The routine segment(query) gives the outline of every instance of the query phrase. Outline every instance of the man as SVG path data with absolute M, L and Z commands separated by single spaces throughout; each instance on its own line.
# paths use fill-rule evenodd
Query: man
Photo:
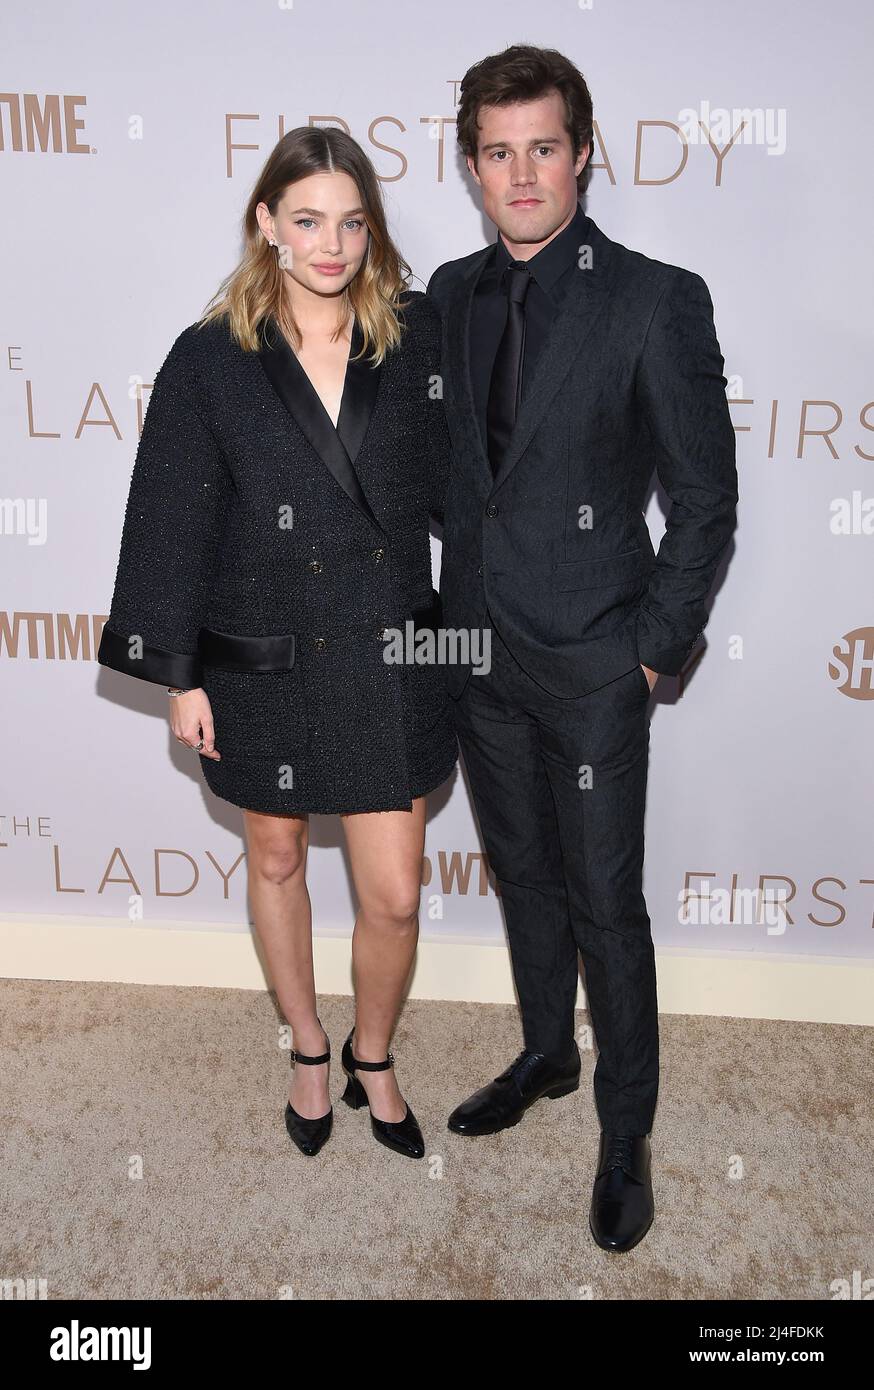
M 577 203 L 587 183 L 593 128 L 590 92 L 575 65 L 555 51 L 516 45 L 473 66 L 462 81 L 456 136 L 498 235 L 493 245 L 437 268 L 428 287 L 443 316 L 444 397 L 453 441 L 453 465 L 445 504 L 441 592 L 444 626 L 464 630 L 491 628 L 491 667 L 486 674 L 463 664 L 446 667 L 456 726 L 486 850 L 500 887 L 523 1028 L 525 1049 L 507 1069 L 455 1109 L 448 1128 L 462 1135 L 489 1134 L 516 1123 L 537 1099 L 566 1095 L 579 1086 L 580 1058 L 573 1031 L 579 951 L 598 1050 L 593 1089 L 602 1130 L 589 1221 L 594 1240 L 608 1250 L 629 1250 L 645 1235 L 653 1219 L 650 1141 L 658 1084 L 658 1033 L 654 949 L 642 884 L 650 693 L 660 673 L 678 675 L 702 634 L 713 577 L 736 524 L 737 481 L 734 440 L 710 295 L 699 275 L 645 257 L 607 238 Z M 643 511 L 654 468 L 671 504 L 657 558 Z

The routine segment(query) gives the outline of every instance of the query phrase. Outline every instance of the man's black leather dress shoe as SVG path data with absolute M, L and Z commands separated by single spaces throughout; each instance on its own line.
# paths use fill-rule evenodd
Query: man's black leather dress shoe
M 628 1251 L 645 1236 L 653 1221 L 654 1205 L 651 1178 L 651 1150 L 648 1136 L 620 1136 L 602 1132 L 600 1140 L 598 1164 L 589 1218 L 590 1229 L 597 1244 L 610 1251 Z
M 578 1089 L 581 1067 L 579 1050 L 575 1042 L 565 1064 L 558 1066 L 541 1054 L 523 1050 L 512 1064 L 494 1080 L 476 1092 L 454 1110 L 448 1119 L 448 1128 L 458 1134 L 479 1136 L 495 1133 L 519 1122 L 528 1108 L 541 1097 L 558 1098 Z

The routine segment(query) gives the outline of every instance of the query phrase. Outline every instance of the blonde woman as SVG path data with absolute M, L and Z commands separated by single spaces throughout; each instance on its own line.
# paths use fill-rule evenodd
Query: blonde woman
M 376 173 L 360 146 L 342 130 L 301 127 L 288 132 L 273 149 L 248 201 L 244 219 L 245 252 L 200 321 L 181 331 L 155 378 L 130 486 L 114 594 L 98 657 L 103 665 L 167 688 L 171 732 L 197 754 L 212 792 L 243 808 L 251 911 L 282 1011 L 292 1028 L 295 1066 L 284 1119 L 301 1153 L 316 1154 L 331 1133 L 330 1044 L 317 1016 L 306 867 L 309 814 L 341 815 L 358 903 L 352 943 L 356 1023 L 342 1050 L 350 1106 L 368 1106 L 375 1138 L 400 1154 L 424 1156 L 422 1133 L 396 1082 L 389 1045 L 417 944 L 426 794 L 449 778 L 458 757 L 441 666 L 388 660 L 387 638 L 413 618 L 416 632 L 439 623 L 439 599 L 432 587 L 428 515 L 441 517 L 448 472 L 448 444 L 439 383 L 439 318 L 426 295 L 406 289 L 411 273 L 389 238 Z

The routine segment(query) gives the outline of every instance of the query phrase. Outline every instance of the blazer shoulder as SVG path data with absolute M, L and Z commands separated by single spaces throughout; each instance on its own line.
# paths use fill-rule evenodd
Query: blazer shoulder
M 638 275 L 645 278 L 638 279 L 637 283 L 648 287 L 653 313 L 661 305 L 670 306 L 669 312 L 713 313 L 713 301 L 708 287 L 702 276 L 690 269 L 644 256 L 639 253 L 629 252 L 639 261 Z
M 219 344 L 230 342 L 230 334 L 224 321 L 211 321 L 205 324 L 200 321 L 196 321 L 181 330 L 172 342 L 164 357 L 160 370 L 165 372 L 184 371 L 194 372 L 215 358 L 216 350 Z
M 407 290 L 402 310 L 404 337 L 409 344 L 411 332 L 414 341 L 425 344 L 429 350 L 439 341 L 442 328 L 442 318 L 435 299 L 429 292 L 415 290 Z
M 622 243 L 608 239 L 619 266 L 624 273 L 638 282 L 647 284 L 660 294 L 665 290 L 686 293 L 707 289 L 705 281 L 697 272 L 647 255 Z
M 491 249 L 491 243 L 463 257 L 442 263 L 433 271 L 428 284 L 428 292 L 441 309 L 450 295 L 460 282 L 475 269 Z
M 405 296 L 403 303 L 402 310 L 405 320 L 409 322 L 425 322 L 440 317 L 434 300 L 428 291 L 409 289 L 404 292 Z
M 181 353 L 196 362 L 210 357 L 221 347 L 229 348 L 237 345 L 231 333 L 229 320 L 225 315 L 208 321 L 197 320 L 182 330 L 175 341 L 173 347 L 178 346 Z

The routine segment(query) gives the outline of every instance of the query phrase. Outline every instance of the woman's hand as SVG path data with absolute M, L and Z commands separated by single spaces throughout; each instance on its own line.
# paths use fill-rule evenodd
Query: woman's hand
M 201 756 L 219 760 L 221 755 L 214 748 L 214 726 L 210 703 L 204 688 L 195 688 L 170 699 L 170 723 L 173 734 L 181 743 L 199 752 Z M 202 738 L 203 749 L 197 747 Z

